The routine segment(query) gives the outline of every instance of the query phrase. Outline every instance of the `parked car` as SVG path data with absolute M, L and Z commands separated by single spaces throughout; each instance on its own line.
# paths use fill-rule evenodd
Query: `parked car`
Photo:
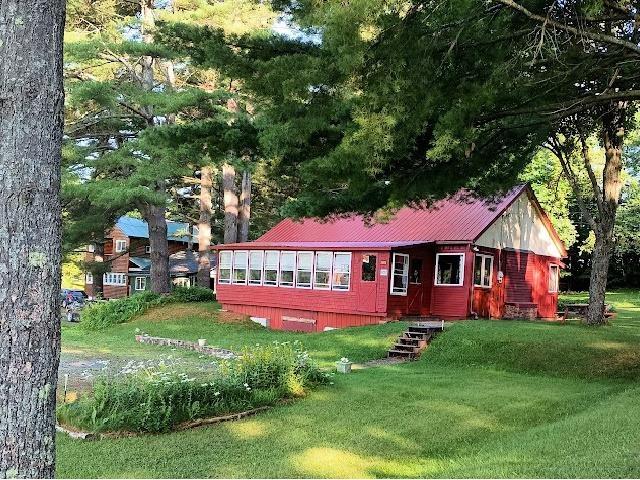
M 61 294 L 62 306 L 66 307 L 67 304 L 76 302 L 77 303 L 83 304 L 86 298 L 88 298 L 84 291 L 80 290 L 66 289 L 61 289 Z

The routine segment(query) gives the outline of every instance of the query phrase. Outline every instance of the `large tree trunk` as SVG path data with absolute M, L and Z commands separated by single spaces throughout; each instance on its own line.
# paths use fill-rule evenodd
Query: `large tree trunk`
M 199 260 L 197 280 L 199 286 L 209 288 L 210 286 L 210 273 L 211 267 L 209 254 L 210 252 L 211 228 L 212 206 L 212 185 L 213 170 L 211 166 L 206 166 L 201 169 L 200 206 L 198 229 L 198 240 Z
M 250 221 L 251 199 L 251 174 L 249 171 L 245 170 L 243 174 L 240 199 L 240 203 L 238 217 L 238 231 L 237 242 L 248 242 Z
M 102 269 L 101 269 L 93 274 L 93 285 L 94 297 L 102 297 L 104 290 L 104 281 Z M 100 241 L 94 242 L 94 262 L 99 262 L 104 263 L 104 249 L 105 241 L 101 237 Z
M 238 202 L 235 183 L 235 168 L 229 164 L 225 164 L 222 168 L 224 197 L 224 244 L 235 243 L 237 239 Z
M 151 291 L 158 293 L 170 293 L 169 259 L 167 233 L 166 210 L 165 205 L 150 205 L 143 206 L 142 210 L 145 221 L 148 223 L 149 233 L 149 240 L 151 251 L 150 257 L 151 261 L 150 273 L 151 281 Z
M 1 0 L 0 5 L 0 327 L 0 477 L 53 477 L 55 464 L 55 400 L 60 343 L 61 208 L 59 199 L 63 101 L 62 74 L 62 42 L 64 26 L 64 0 Z
M 623 184 L 622 180 L 623 160 L 622 156 L 624 142 L 626 105 L 622 103 L 616 103 L 603 117 L 602 142 L 605 153 L 605 165 L 603 170 L 602 203 L 599 209 L 599 219 L 595 233 L 596 241 L 592 257 L 592 265 L 589 290 L 590 296 L 586 322 L 592 325 L 605 323 L 605 297 L 609 265 L 615 247 L 614 230 L 617 211 Z

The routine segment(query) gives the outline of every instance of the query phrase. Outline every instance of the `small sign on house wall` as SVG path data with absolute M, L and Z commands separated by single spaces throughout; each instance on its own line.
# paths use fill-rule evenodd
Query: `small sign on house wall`
M 380 269 L 380 276 L 385 276 L 385 278 L 388 274 L 388 269 Z

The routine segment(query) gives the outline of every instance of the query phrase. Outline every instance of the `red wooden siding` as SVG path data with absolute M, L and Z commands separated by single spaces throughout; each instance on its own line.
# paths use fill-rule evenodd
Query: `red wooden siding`
M 431 315 L 445 319 L 459 319 L 468 317 L 471 305 L 470 303 L 471 287 L 473 279 L 473 256 L 469 245 L 455 245 L 450 246 L 441 246 L 437 249 L 437 253 L 464 253 L 464 280 L 462 286 L 441 286 L 435 285 L 435 272 L 430 280 L 433 284 L 431 298 Z
M 504 314 L 504 307 L 506 302 L 515 303 L 532 303 L 537 305 L 538 316 L 542 318 L 554 318 L 557 310 L 558 293 L 549 293 L 549 268 L 551 264 L 559 264 L 561 259 L 539 255 L 529 252 L 506 250 L 481 249 L 480 253 L 490 254 L 494 256 L 492 288 L 474 287 L 474 312 L 481 317 L 501 318 Z M 500 269 L 504 274 L 503 283 L 498 283 L 497 278 Z
M 312 331 L 309 322 L 287 320 L 283 322 L 282 317 L 316 320 L 313 331 L 320 331 L 327 327 L 339 328 L 377 323 L 386 317 L 387 303 L 388 276 L 381 276 L 381 270 L 389 270 L 389 252 L 379 251 L 367 251 L 363 252 L 352 252 L 350 291 L 322 290 L 264 286 L 217 284 L 217 297 L 226 309 L 248 315 L 267 318 L 272 328 Z M 364 255 L 376 255 L 376 280 L 374 284 L 362 281 L 362 260 Z M 361 305 L 363 283 L 366 290 L 367 304 Z

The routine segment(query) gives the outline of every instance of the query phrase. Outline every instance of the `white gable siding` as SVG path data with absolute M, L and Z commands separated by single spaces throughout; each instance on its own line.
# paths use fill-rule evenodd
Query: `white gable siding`
M 530 251 L 537 254 L 555 257 L 562 257 L 562 253 L 544 223 L 536 208 L 524 191 L 513 203 L 476 241 L 476 245 L 494 248 L 512 248 L 517 250 Z

